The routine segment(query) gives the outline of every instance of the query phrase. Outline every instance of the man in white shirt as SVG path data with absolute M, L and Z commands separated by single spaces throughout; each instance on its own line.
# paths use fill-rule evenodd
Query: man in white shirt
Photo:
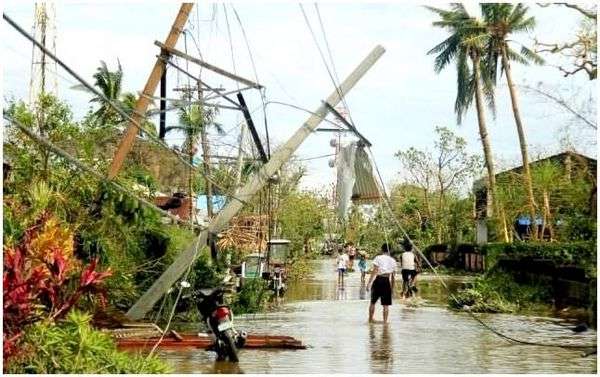
M 414 286 L 414 280 L 417 274 L 416 267 L 416 259 L 415 255 L 412 251 L 412 245 L 409 240 L 405 239 L 403 243 L 403 246 L 405 250 L 401 255 L 401 271 L 403 282 L 402 294 L 404 298 L 410 297 L 416 289 Z
M 344 248 L 340 250 L 337 258 L 336 263 L 338 274 L 338 284 L 343 290 L 344 280 L 344 275 L 348 266 L 349 260 L 349 258 Z
M 389 244 L 385 243 L 381 247 L 381 254 L 376 257 L 373 262 L 373 267 L 369 281 L 367 285 L 367 290 L 371 290 L 371 302 L 369 308 L 369 322 L 373 322 L 373 318 L 375 309 L 375 304 L 380 298 L 383 308 L 383 321 L 388 322 L 389 307 L 392 303 L 392 295 L 394 284 L 395 273 L 397 264 L 395 259 L 390 256 L 390 248 Z

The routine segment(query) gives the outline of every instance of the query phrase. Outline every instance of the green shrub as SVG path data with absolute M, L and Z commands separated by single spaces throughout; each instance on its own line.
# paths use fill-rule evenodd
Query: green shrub
M 268 287 L 268 282 L 260 278 L 256 279 L 251 279 L 247 280 L 240 291 L 235 297 L 233 302 L 230 304 L 232 309 L 235 314 L 254 313 L 262 311 L 265 307 L 267 302 L 271 296 L 271 291 Z
M 584 267 L 589 276 L 595 276 L 596 258 L 596 241 L 579 241 L 575 242 L 564 243 L 546 242 L 526 242 L 504 243 L 493 243 L 487 244 L 481 247 L 481 251 L 486 255 L 486 264 L 490 270 L 501 256 L 513 259 L 519 259 L 524 257 L 543 258 L 551 260 L 558 265 L 565 264 L 575 264 Z
M 63 373 L 77 374 L 120 373 L 170 373 L 170 368 L 155 356 L 147 358 L 141 355 L 136 355 L 118 351 L 115 343 L 109 335 L 94 329 L 90 325 L 91 316 L 77 311 L 71 311 L 65 321 L 57 323 L 40 322 L 32 326 L 27 330 L 25 335 L 22 355 L 12 360 L 9 364 L 4 366 L 5 372 L 12 373 L 50 374 Z
M 531 311 L 540 309 L 545 303 L 549 302 L 552 296 L 550 287 L 541 282 L 530 284 L 520 284 L 514 281 L 513 276 L 503 271 L 493 270 L 483 276 L 476 278 L 473 282 L 471 287 L 466 289 L 461 290 L 453 297 L 449 297 L 449 304 L 451 308 L 460 309 L 467 305 L 473 311 L 478 312 L 511 313 L 521 311 Z

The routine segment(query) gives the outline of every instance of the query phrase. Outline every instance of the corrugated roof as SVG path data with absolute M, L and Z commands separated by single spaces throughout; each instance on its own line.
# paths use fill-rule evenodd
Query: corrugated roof
M 356 151 L 355 161 L 354 165 L 355 169 L 355 181 L 351 198 L 354 204 L 377 204 L 381 199 L 381 194 L 373 174 L 373 169 L 367 154 L 363 147 L 358 147 Z

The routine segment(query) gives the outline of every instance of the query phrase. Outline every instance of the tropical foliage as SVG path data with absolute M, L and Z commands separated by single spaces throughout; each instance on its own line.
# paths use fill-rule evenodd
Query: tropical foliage
M 93 328 L 90 323 L 91 319 L 90 315 L 75 310 L 70 312 L 64 320 L 56 322 L 44 321 L 34 324 L 24 337 L 22 346 L 23 351 L 19 357 L 9 364 L 4 364 L 6 373 L 49 374 L 107 374 L 169 373 L 171 369 L 155 356 L 137 355 L 118 351 L 114 341 L 109 335 Z

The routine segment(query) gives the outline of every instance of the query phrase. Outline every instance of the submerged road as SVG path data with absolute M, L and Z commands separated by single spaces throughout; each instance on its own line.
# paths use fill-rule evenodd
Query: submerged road
M 250 332 L 289 335 L 299 338 L 310 347 L 306 350 L 240 350 L 240 363 L 216 362 L 214 353 L 201 350 L 163 350 L 158 354 L 170 363 L 177 373 L 440 373 L 597 373 L 597 355 L 581 358 L 581 351 L 547 347 L 514 345 L 484 329 L 465 313 L 451 311 L 445 308 L 446 296 L 443 286 L 432 276 L 419 276 L 420 299 L 404 302 L 396 298 L 390 310 L 390 323 L 367 323 L 367 314 L 369 293 L 360 285 L 360 272 L 348 273 L 344 290 L 338 290 L 333 260 L 313 260 L 314 276 L 291 287 L 278 312 L 236 317 L 236 327 Z M 576 335 L 568 328 L 574 324 L 563 319 L 502 314 L 479 314 L 484 321 L 508 335 L 524 340 L 551 343 L 591 344 L 596 341 L 596 332 L 592 330 Z M 461 285 L 461 279 L 448 277 L 446 281 L 453 289 Z M 381 320 L 381 307 L 378 303 L 375 316 L 376 320 Z

